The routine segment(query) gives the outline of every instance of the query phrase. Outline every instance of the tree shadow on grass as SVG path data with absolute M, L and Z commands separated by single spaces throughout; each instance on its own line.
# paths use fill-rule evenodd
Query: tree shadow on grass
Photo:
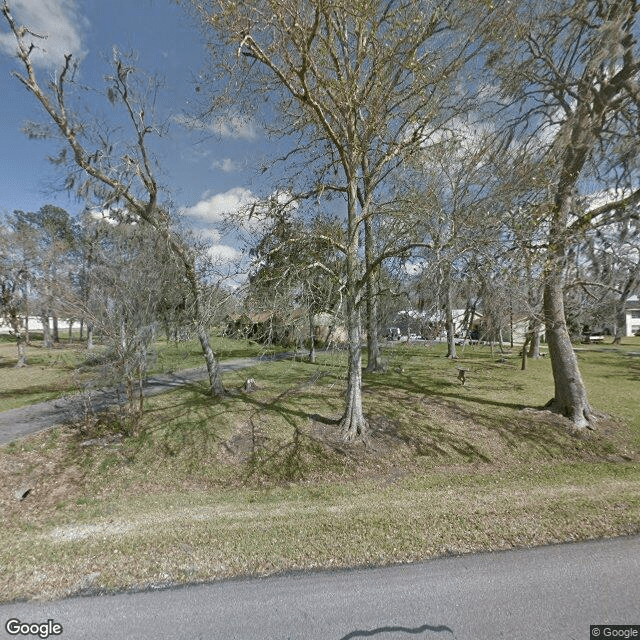
M 523 449 L 539 451 L 550 458 L 567 452 L 568 431 L 562 418 L 548 411 L 543 412 L 544 407 L 532 407 L 530 412 L 526 412 L 528 407 L 524 404 L 490 399 L 469 392 L 469 388 L 465 387 L 464 396 L 452 389 L 463 386 L 441 380 L 429 380 L 428 388 L 416 381 L 411 375 L 403 374 L 393 380 L 393 384 L 385 384 L 384 380 L 367 380 L 367 386 L 375 388 L 378 394 L 389 393 L 398 404 L 397 392 L 401 391 L 414 398 L 421 397 L 420 404 L 443 407 L 447 411 L 449 419 L 463 423 L 474 423 L 495 434 L 512 450 Z M 469 461 L 478 460 L 490 462 L 489 456 L 483 454 L 472 441 L 446 429 L 429 425 L 430 419 L 425 414 L 425 420 L 412 422 L 412 433 L 404 429 L 397 435 L 421 455 L 436 455 L 445 456 L 451 449 Z M 478 404 L 478 410 L 466 408 L 461 399 Z M 509 415 L 505 415 L 490 408 L 514 410 Z
M 166 456 L 173 457 L 185 450 L 189 451 L 195 463 L 204 457 L 216 456 L 219 445 L 227 434 L 223 418 L 230 410 L 228 398 L 213 403 L 206 384 L 195 382 L 181 386 L 184 392 L 171 404 L 163 403 L 159 408 L 149 408 L 145 410 L 146 422 L 144 437 L 152 437 L 160 444 Z
M 338 429 L 340 418 L 326 417 L 306 410 L 307 398 L 302 392 L 317 383 L 319 379 L 332 374 L 321 372 L 313 375 L 307 380 L 291 387 L 269 400 L 262 400 L 250 394 L 243 394 L 243 401 L 253 408 L 248 418 L 250 434 L 250 442 L 244 462 L 246 466 L 243 476 L 243 483 L 265 479 L 270 481 L 287 482 L 304 480 L 317 469 L 340 471 L 344 464 L 344 459 L 352 456 L 351 451 L 339 436 Z M 285 436 L 266 436 L 260 428 L 259 420 L 270 414 L 276 414 L 290 430 Z M 323 425 L 323 434 L 319 435 L 306 428 L 310 424 Z M 334 437 L 329 437 L 326 432 L 327 427 Z M 286 400 L 288 406 L 283 405 Z
M 392 384 L 383 378 L 367 377 L 364 386 L 364 390 L 377 389 L 386 389 L 393 388 L 400 389 L 409 393 L 423 396 L 427 394 L 440 397 L 449 397 L 458 400 L 462 397 L 459 392 L 453 392 L 452 389 L 463 389 L 467 392 L 463 399 L 479 403 L 484 405 L 517 409 L 520 410 L 526 408 L 526 404 L 494 400 L 475 395 L 469 393 L 469 387 L 450 381 L 433 379 L 429 380 L 428 387 L 418 382 L 410 374 L 397 374 Z
M 38 396 L 38 395 L 49 396 L 58 396 L 62 394 L 62 392 L 58 383 L 50 383 L 52 384 L 40 385 L 29 385 L 29 387 L 0 391 L 0 402 L 4 399 L 13 399 L 18 397 L 22 398 L 33 395 Z M 40 398 L 34 402 L 41 402 L 43 398 Z
M 402 427 L 387 420 L 371 419 L 371 426 L 379 428 L 375 436 L 402 442 L 413 450 L 417 456 L 433 458 L 450 458 L 454 453 L 460 456 L 467 462 L 478 462 L 491 463 L 492 459 L 470 440 L 443 427 L 434 425 L 429 421 L 423 420 L 419 422 L 413 421 L 410 428 Z
M 225 413 L 226 407 L 209 406 L 209 398 L 203 392 L 204 387 L 196 384 L 191 387 L 194 392 L 191 398 L 175 407 L 181 418 L 162 431 L 165 442 L 171 442 L 175 454 L 182 447 L 196 448 L 198 457 L 203 450 L 212 454 L 219 446 L 233 459 L 235 464 L 244 468 L 241 482 L 262 481 L 288 482 L 304 480 L 317 469 L 340 471 L 348 458 L 357 463 L 362 449 L 345 443 L 340 436 L 338 425 L 340 417 L 322 415 L 308 410 L 308 393 L 327 373 L 320 372 L 286 389 L 273 398 L 265 399 L 251 393 L 235 392 L 223 402 L 236 404 L 230 409 L 238 419 L 238 410 L 242 409 L 242 429 L 226 439 L 223 433 L 212 433 L 211 426 L 217 416 Z M 410 447 L 419 456 L 438 458 L 458 456 L 469 462 L 492 462 L 490 458 L 471 438 L 439 425 L 425 411 L 424 418 L 413 423 L 410 429 L 404 428 L 397 422 L 382 416 L 368 416 L 371 429 L 369 451 L 387 450 L 400 442 Z M 284 428 L 268 434 L 262 427 L 272 415 L 285 424 Z M 200 416 L 197 409 L 207 404 L 207 411 Z M 392 398 L 389 403 L 397 406 L 397 398 Z M 197 408 L 194 415 L 189 414 L 193 407 Z
M 631 363 L 629 367 L 630 375 L 630 380 L 636 382 L 640 381 L 640 363 L 637 359 Z

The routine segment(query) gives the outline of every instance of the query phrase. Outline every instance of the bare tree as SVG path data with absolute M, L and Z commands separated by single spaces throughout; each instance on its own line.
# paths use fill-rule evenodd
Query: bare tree
M 266 93 L 276 101 L 287 131 L 297 136 L 296 151 L 308 153 L 299 164 L 318 178 L 313 193 L 340 193 L 345 203 L 344 242 L 334 245 L 345 254 L 345 301 L 349 350 L 346 405 L 341 424 L 345 440 L 365 437 L 368 425 L 363 413 L 361 390 L 361 307 L 369 275 L 386 257 L 380 254 L 365 264 L 360 253 L 366 221 L 375 216 L 375 204 L 390 173 L 400 165 L 404 156 L 419 148 L 427 132 L 443 124 L 445 106 L 452 107 L 459 99 L 453 83 L 455 74 L 475 52 L 468 38 L 455 31 L 454 24 L 460 2 L 405 2 L 368 0 L 357 4 L 347 0 L 309 1 L 298 0 L 237 2 L 223 1 L 192 2 L 209 34 L 213 31 L 218 38 L 212 47 L 216 68 L 232 71 L 240 88 Z
M 636 14 L 639 8 L 635 0 L 557 0 L 553 2 L 533 2 L 524 0 L 504 5 L 501 15 L 508 27 L 491 34 L 499 44 L 490 60 L 500 74 L 504 114 L 512 126 L 512 146 L 528 146 L 536 163 L 528 178 L 529 185 L 539 177 L 536 214 L 544 219 L 547 231 L 547 245 L 543 296 L 546 333 L 552 365 L 555 393 L 548 405 L 571 419 L 577 428 L 592 427 L 594 420 L 567 327 L 564 302 L 565 276 L 569 251 L 587 227 L 617 217 L 628 217 L 629 206 L 640 199 L 637 183 L 637 123 L 639 99 Z M 587 206 L 587 195 L 598 189 L 618 188 L 620 197 L 599 207 Z
M 150 362 L 167 292 L 182 290 L 183 267 L 168 249 L 161 235 L 149 226 L 141 227 L 133 222 L 114 224 L 107 219 L 93 219 L 87 216 L 83 221 L 85 234 L 93 236 L 92 259 L 89 288 L 76 290 L 75 295 L 67 297 L 67 304 L 74 307 L 77 313 L 90 321 L 100 334 L 105 350 L 101 358 L 104 364 L 100 372 L 100 386 L 108 379 L 117 387 L 123 384 L 126 397 L 126 421 L 132 429 L 136 429 L 143 412 L 143 385 Z
M 580 254 L 584 262 L 582 271 L 575 274 L 576 280 L 574 284 L 589 293 L 594 302 L 595 310 L 601 324 L 613 325 L 613 343 L 620 343 L 626 329 L 626 304 L 628 299 L 640 289 L 640 225 L 638 219 L 629 218 L 591 230 L 587 235 Z
M 10 327 L 16 341 L 17 353 L 17 367 L 23 367 L 27 365 L 27 347 L 24 308 L 24 286 L 28 282 L 29 276 L 23 256 L 19 255 L 17 248 L 19 244 L 16 231 L 0 226 L 0 316 Z
M 480 283 L 480 265 L 493 264 L 494 251 L 499 241 L 500 221 L 494 200 L 496 184 L 491 158 L 495 152 L 493 135 L 458 120 L 458 130 L 440 132 L 430 140 L 426 141 L 422 153 L 415 156 L 413 161 L 397 179 L 397 206 L 404 208 L 410 222 L 426 247 L 413 253 L 420 259 L 423 284 L 423 305 L 430 296 L 431 307 L 442 313 L 447 335 L 448 358 L 457 359 L 453 311 L 459 282 L 463 278 Z
M 192 317 L 206 362 L 212 395 L 222 395 L 224 391 L 217 358 L 210 345 L 207 320 L 203 307 L 201 284 L 198 279 L 195 256 L 189 246 L 175 230 L 169 213 L 170 203 L 161 201 L 161 193 L 148 143 L 148 137 L 162 133 L 162 127 L 153 122 L 153 109 L 158 90 L 157 81 L 141 82 L 134 66 L 116 52 L 113 61 L 113 73 L 107 80 L 107 97 L 113 103 L 121 106 L 130 128 L 131 139 L 128 143 L 108 138 L 108 126 L 99 131 L 91 128 L 69 105 L 68 92 L 74 86 L 73 79 L 76 66 L 70 53 L 66 55 L 64 63 L 53 81 L 42 85 L 36 73 L 32 57 L 40 37 L 35 35 L 26 27 L 17 25 L 12 16 L 7 0 L 3 0 L 2 13 L 17 42 L 17 57 L 22 66 L 22 72 L 15 71 L 14 75 L 38 101 L 66 144 L 56 162 L 69 168 L 66 186 L 76 191 L 82 198 L 95 198 L 100 207 L 119 209 L 123 214 L 155 229 L 161 236 L 169 249 L 180 261 L 184 270 L 186 285 L 192 298 Z M 42 127 L 36 127 L 34 133 L 42 134 Z
M 51 348 L 54 342 L 59 342 L 59 336 L 51 333 L 50 319 L 54 318 L 54 327 L 56 327 L 59 314 L 63 311 L 60 302 L 63 296 L 61 294 L 69 285 L 68 277 L 72 251 L 74 247 L 73 225 L 70 216 L 64 209 L 51 205 L 45 205 L 36 212 L 15 211 L 8 218 L 19 244 L 23 247 L 24 262 L 30 286 L 30 293 L 39 307 L 41 320 L 43 327 L 43 340 L 45 348 Z M 29 316 L 25 308 L 25 318 Z

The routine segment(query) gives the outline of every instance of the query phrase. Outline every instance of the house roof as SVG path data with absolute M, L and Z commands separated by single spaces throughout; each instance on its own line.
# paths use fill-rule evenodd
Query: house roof
M 625 309 L 629 310 L 634 309 L 632 310 L 640 309 L 640 300 L 638 296 L 639 295 L 633 295 L 626 300 Z

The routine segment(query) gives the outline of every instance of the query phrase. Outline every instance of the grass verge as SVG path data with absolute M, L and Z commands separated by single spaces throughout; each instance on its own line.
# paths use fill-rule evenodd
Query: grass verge
M 41 339 L 33 337 L 27 350 L 28 367 L 16 368 L 17 357 L 15 344 L 6 337 L 1 337 L 0 342 L 0 412 L 60 397 L 66 393 L 72 393 L 96 383 L 100 386 L 116 385 L 111 368 L 102 358 L 103 349 L 99 346 L 89 354 L 84 343 L 63 341 L 50 349 L 44 348 Z M 150 367 L 147 375 L 159 373 L 172 373 L 180 370 L 204 366 L 202 352 L 197 340 L 176 343 L 165 341 L 156 342 L 150 352 Z M 275 353 L 273 349 L 249 340 L 233 340 L 219 336 L 212 338 L 212 347 L 223 361 L 238 357 L 252 357 Z
M 640 418 L 637 407 L 638 344 L 613 351 L 590 348 L 579 352 L 583 374 L 600 417 L 597 430 L 586 437 L 575 437 L 563 419 L 540 409 L 550 394 L 550 368 L 547 359 L 529 363 L 529 370 L 521 373 L 516 354 L 492 355 L 487 348 L 466 348 L 463 361 L 470 378 L 464 388 L 456 379 L 456 365 L 445 359 L 441 347 L 397 346 L 387 351 L 388 371 L 364 376 L 364 406 L 372 432 L 368 444 L 344 445 L 337 429 L 344 393 L 343 354 L 323 354 L 316 365 L 293 361 L 273 362 L 225 376 L 229 396 L 213 404 L 202 383 L 151 399 L 143 422 L 129 438 L 115 419 L 53 430 L 0 449 L 0 502 L 4 535 L 0 544 L 0 599 L 43 598 L 202 581 L 240 575 L 262 575 L 288 570 L 409 562 L 441 555 L 640 533 Z M 254 377 L 259 387 L 253 394 L 240 391 L 245 378 Z

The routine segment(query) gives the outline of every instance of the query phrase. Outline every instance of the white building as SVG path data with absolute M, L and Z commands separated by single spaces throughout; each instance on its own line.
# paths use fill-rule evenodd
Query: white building
M 30 316 L 28 320 L 28 328 L 30 332 L 43 333 L 43 325 L 40 317 Z M 6 335 L 12 332 L 12 327 L 8 324 L 0 317 L 0 334 Z M 69 320 L 65 319 L 59 318 L 58 323 L 58 329 L 61 334 L 64 331 L 68 332 L 69 326 Z M 80 323 L 75 321 L 72 326 L 79 329 Z
M 625 306 L 626 326 L 625 335 L 628 337 L 633 336 L 640 332 L 640 300 L 637 295 L 635 295 L 628 298 Z

